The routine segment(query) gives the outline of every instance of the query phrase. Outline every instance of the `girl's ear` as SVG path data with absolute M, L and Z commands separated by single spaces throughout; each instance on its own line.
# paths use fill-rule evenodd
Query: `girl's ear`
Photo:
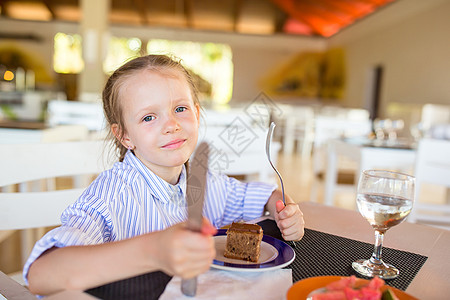
M 112 132 L 116 138 L 116 139 L 120 141 L 120 142 L 125 148 L 130 149 L 134 149 L 134 146 L 128 136 L 126 132 L 122 132 L 122 130 L 118 124 L 112 124 L 111 128 Z
M 200 106 L 197 104 L 195 104 L 195 107 L 196 111 L 195 109 L 196 116 L 198 123 L 200 120 Z
M 120 130 L 119 125 L 115 123 L 111 125 L 111 130 L 116 139 L 121 140 L 120 136 L 121 134 L 120 135 Z

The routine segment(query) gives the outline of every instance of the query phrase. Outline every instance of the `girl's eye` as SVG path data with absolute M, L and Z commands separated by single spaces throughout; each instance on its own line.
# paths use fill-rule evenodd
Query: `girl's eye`
M 182 112 L 186 110 L 188 108 L 184 107 L 177 107 L 175 111 L 178 112 Z
M 149 122 L 155 119 L 155 117 L 153 116 L 147 116 L 143 118 L 144 123 L 145 122 Z

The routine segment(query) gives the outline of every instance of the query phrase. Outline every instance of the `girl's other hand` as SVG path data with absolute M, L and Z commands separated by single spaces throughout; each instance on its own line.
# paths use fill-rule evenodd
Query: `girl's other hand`
M 304 233 L 304 223 L 303 214 L 298 205 L 290 197 L 285 195 L 286 207 L 280 199 L 276 203 L 276 207 L 275 220 L 281 232 L 284 239 L 288 241 L 298 241 L 303 237 Z
M 214 242 L 212 237 L 218 230 L 204 217 L 202 228 L 200 233 L 191 231 L 187 228 L 186 223 L 181 223 L 173 226 L 163 231 L 159 232 L 159 254 L 158 256 L 161 270 L 169 275 L 176 275 L 185 278 L 191 278 L 207 271 L 210 267 L 210 265 L 216 254 Z

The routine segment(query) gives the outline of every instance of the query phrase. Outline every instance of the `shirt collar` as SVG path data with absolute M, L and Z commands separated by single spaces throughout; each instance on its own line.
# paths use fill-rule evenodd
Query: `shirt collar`
M 186 181 L 186 170 L 185 165 L 182 166 L 182 170 L 177 184 L 173 185 L 167 182 L 154 173 L 146 166 L 129 150 L 128 150 L 123 161 L 126 164 L 130 165 L 136 169 L 142 176 L 146 183 L 148 184 L 151 194 L 156 198 L 162 202 L 166 203 L 171 202 L 177 203 L 180 205 L 185 205 Z

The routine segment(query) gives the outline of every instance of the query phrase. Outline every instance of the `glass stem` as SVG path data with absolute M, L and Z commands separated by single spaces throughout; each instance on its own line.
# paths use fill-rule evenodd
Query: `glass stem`
M 375 238 L 374 251 L 371 258 L 370 257 L 370 262 L 374 264 L 383 264 L 382 257 L 382 247 L 384 236 L 384 232 L 381 232 L 377 230 L 375 230 Z

